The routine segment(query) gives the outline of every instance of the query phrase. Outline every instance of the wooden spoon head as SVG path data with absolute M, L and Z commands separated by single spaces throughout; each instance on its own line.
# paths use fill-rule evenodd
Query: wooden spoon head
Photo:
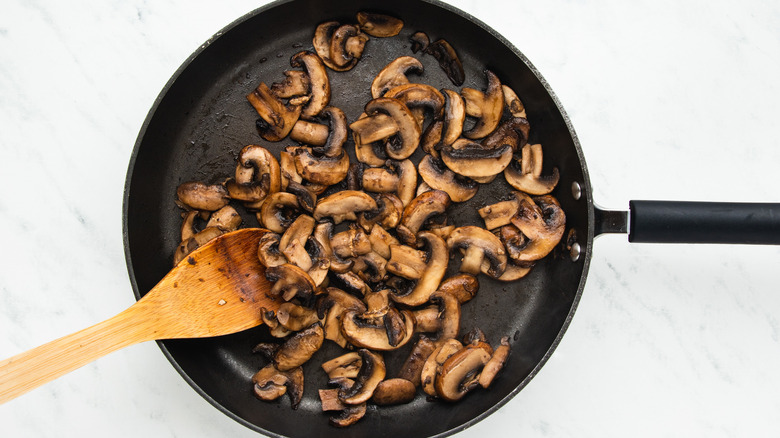
M 148 321 L 154 324 L 154 339 L 209 337 L 239 332 L 261 324 L 261 308 L 277 311 L 280 303 L 267 295 L 271 286 L 265 275 L 265 267 L 260 263 L 257 252 L 260 238 L 269 231 L 257 228 L 246 228 L 219 236 L 191 253 L 167 274 L 155 287 L 133 306 L 147 315 Z

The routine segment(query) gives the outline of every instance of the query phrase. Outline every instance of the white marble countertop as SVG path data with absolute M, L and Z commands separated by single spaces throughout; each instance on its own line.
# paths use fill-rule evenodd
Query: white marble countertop
M 146 113 L 170 76 L 193 50 L 228 23 L 266 2 L 242 0 L 202 1 L 3 0 L 0 15 L 0 224 L 3 230 L 0 283 L 0 358 L 5 358 L 111 316 L 134 302 L 123 255 L 121 204 L 128 159 Z M 768 0 L 504 1 L 452 0 L 453 4 L 486 22 L 522 50 L 548 80 L 571 117 L 588 162 L 596 203 L 607 208 L 626 209 L 630 199 L 669 199 L 776 202 L 780 144 L 777 131 L 780 102 L 780 3 Z M 564 437 L 687 436 L 778 436 L 780 427 L 780 296 L 776 282 L 780 248 L 754 246 L 629 244 L 624 235 L 597 238 L 589 278 L 579 308 L 561 345 L 536 378 L 504 408 L 458 436 L 543 436 Z M 0 407 L 3 437 L 151 436 L 240 437 L 258 436 L 213 408 L 182 380 L 153 342 L 114 353 Z

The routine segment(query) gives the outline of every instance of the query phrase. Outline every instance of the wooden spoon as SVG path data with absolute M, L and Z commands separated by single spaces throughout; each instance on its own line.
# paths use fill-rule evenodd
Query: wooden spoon
M 0 362 L 0 404 L 10 400 L 118 349 L 145 341 L 164 339 L 211 337 L 239 332 L 261 324 L 261 308 L 277 311 L 280 304 L 267 294 L 271 287 L 264 275 L 265 267 L 260 264 L 257 254 L 259 240 L 268 230 L 247 228 L 228 233 L 218 237 L 195 251 L 182 261 L 142 298 L 123 312 L 103 322 L 53 341 Z

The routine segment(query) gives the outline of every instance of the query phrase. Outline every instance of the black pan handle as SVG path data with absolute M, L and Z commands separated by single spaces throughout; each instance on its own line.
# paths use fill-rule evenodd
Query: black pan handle
M 666 201 L 634 200 L 629 202 L 629 241 L 649 243 L 707 243 L 730 244 L 780 244 L 780 203 L 729 203 L 707 202 Z

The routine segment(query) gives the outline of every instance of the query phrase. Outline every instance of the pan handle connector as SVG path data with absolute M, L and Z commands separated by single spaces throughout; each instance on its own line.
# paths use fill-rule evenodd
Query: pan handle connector
M 634 200 L 629 202 L 629 241 L 648 243 L 703 243 L 726 244 L 780 244 L 780 203 L 731 203 L 709 202 L 669 201 Z

